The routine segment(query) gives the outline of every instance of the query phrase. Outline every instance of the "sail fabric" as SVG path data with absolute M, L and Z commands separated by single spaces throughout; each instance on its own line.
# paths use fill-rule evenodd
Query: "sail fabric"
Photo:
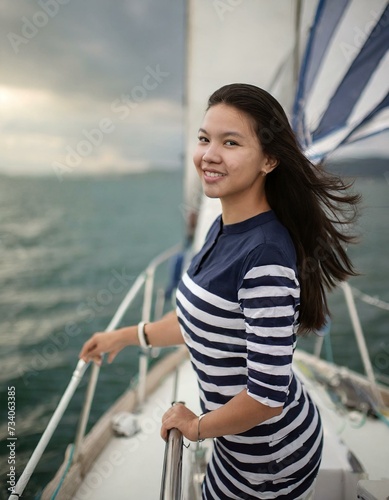
M 343 144 L 349 144 L 381 132 L 389 127 L 388 101 L 389 89 L 389 7 L 386 0 L 375 0 L 367 2 L 363 0 L 320 0 L 303 59 L 293 111 L 293 126 L 303 148 L 313 161 L 320 161 Z

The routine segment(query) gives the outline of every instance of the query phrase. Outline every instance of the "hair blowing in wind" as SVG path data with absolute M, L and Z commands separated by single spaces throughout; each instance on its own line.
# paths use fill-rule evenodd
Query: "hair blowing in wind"
M 360 195 L 349 192 L 352 183 L 347 183 L 339 177 L 328 172 L 320 165 L 313 165 L 302 152 L 284 110 L 277 100 L 264 90 L 251 85 L 238 83 L 224 86 L 212 94 L 208 102 L 208 108 L 221 103 L 232 106 L 249 116 L 264 152 L 278 161 L 278 165 L 266 178 L 265 190 L 269 204 L 281 222 L 288 230 L 292 238 L 296 249 L 301 291 L 301 301 L 299 313 L 299 334 L 319 329 L 324 325 L 329 314 L 326 291 L 334 288 L 340 282 L 357 274 L 347 253 L 345 247 L 357 238 L 348 230 L 356 219 Z

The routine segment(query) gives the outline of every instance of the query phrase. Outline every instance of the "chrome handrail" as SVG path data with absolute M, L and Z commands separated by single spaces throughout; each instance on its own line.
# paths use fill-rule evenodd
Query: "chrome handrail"
M 86 363 L 82 360 L 79 360 L 68 385 L 47 426 L 8 499 L 13 500 L 21 496 L 26 486 L 38 463 L 72 398 L 84 374 L 90 363 Z M 106 331 L 110 331 L 116 328 L 131 304 L 136 297 L 143 285 L 148 281 L 151 285 L 147 286 L 147 297 L 145 294 L 145 300 L 147 299 L 147 308 L 143 307 L 142 316 L 144 313 L 149 321 L 150 319 L 154 277 L 157 267 L 171 257 L 179 249 L 180 245 L 176 245 L 152 260 L 146 270 L 138 276 L 116 311 L 107 328 Z M 93 363 L 93 366 L 75 438 L 74 459 L 72 460 L 77 460 L 81 444 L 84 438 L 99 372 L 99 367 Z M 144 380 L 147 374 L 147 365 L 139 374 L 139 384 L 145 384 Z
M 182 465 L 183 443 L 183 435 L 178 429 L 174 428 L 169 431 L 168 438 L 166 443 L 162 476 L 160 496 L 160 500 L 181 500 L 182 482 Z

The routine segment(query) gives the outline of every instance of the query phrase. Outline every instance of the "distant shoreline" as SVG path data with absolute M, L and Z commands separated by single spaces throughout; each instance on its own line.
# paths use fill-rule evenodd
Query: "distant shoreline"
M 363 177 L 376 177 L 387 176 L 389 173 L 389 158 L 375 157 L 369 158 L 350 158 L 342 160 L 329 160 L 324 164 L 328 170 L 342 176 Z
M 326 160 L 324 164 L 326 169 L 341 176 L 346 176 L 364 178 L 389 176 L 389 157 L 366 157 L 364 158 L 350 158 L 331 160 Z M 103 180 L 109 178 L 121 178 L 129 176 L 138 176 L 154 174 L 184 174 L 184 167 L 180 167 L 173 165 L 169 168 L 156 165 L 143 170 L 123 171 L 116 170 L 111 171 L 81 172 L 79 173 L 75 172 L 64 177 L 63 179 L 75 181 L 82 178 Z M 0 178 L 8 178 L 12 179 L 23 178 L 51 178 L 57 180 L 55 175 L 51 172 L 39 172 L 35 173 L 21 172 L 14 173 L 9 171 L 0 172 Z

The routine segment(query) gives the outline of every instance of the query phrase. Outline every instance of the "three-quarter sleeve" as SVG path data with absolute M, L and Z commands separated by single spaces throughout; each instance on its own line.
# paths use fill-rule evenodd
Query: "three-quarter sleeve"
M 300 290 L 293 264 L 284 255 L 282 251 L 274 245 L 264 244 L 252 251 L 246 260 L 242 270 L 242 278 L 238 292 L 239 304 L 244 316 L 247 342 L 247 391 L 250 396 L 265 405 L 273 407 L 282 406 L 286 400 L 292 371 L 291 365 L 296 336 L 295 332 L 298 314 Z

